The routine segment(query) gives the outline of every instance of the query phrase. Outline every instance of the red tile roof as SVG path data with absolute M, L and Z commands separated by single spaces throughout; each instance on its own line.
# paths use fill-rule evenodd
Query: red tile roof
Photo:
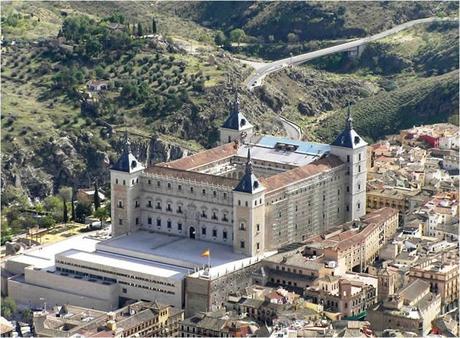
M 262 184 L 266 189 L 266 193 L 267 192 L 273 191 L 284 187 L 290 184 L 303 180 L 308 177 L 331 170 L 331 169 L 339 166 L 344 163 L 337 157 L 333 155 L 330 155 L 326 157 L 315 161 L 304 166 L 298 167 L 276 175 L 271 176 L 267 178 L 261 178 L 260 180 Z
M 200 182 L 205 182 L 210 184 L 215 185 L 225 186 L 233 188 L 240 182 L 236 179 L 230 178 L 223 176 L 212 175 L 198 172 L 166 167 L 158 165 L 154 165 L 146 169 L 145 173 L 157 174 L 165 177 L 169 177 Z
M 161 163 L 157 165 L 159 166 L 185 170 L 189 170 L 214 162 L 236 155 L 238 150 L 238 145 L 235 143 L 229 143 L 217 147 L 200 152 L 196 154 L 185 157 L 174 161 Z

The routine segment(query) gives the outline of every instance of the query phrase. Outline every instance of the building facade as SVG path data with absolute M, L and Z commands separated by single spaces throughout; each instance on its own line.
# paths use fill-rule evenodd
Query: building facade
M 291 243 L 304 240 L 310 236 L 321 233 L 331 227 L 364 215 L 366 208 L 366 142 L 352 129 L 352 116 L 348 116 L 345 129 L 331 145 L 289 140 L 270 136 L 253 137 L 252 127 L 240 111 L 238 98 L 229 117 L 221 129 L 222 145 L 172 162 L 162 163 L 145 168 L 133 156 L 127 137 L 125 148 L 121 157 L 111 170 L 112 209 L 113 237 L 142 229 L 233 246 L 234 252 L 255 256 Z

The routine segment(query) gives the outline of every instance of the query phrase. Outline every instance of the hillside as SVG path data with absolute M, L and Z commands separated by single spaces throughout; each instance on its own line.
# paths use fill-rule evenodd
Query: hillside
M 242 29 L 245 33 L 244 44 L 236 51 L 249 55 L 272 59 L 276 59 L 313 50 L 335 44 L 339 41 L 374 34 L 404 22 L 420 18 L 441 15 L 447 15 L 456 16 L 458 12 L 458 4 L 453 2 L 448 3 L 436 2 L 396 2 L 382 1 L 332 2 L 251 2 L 231 1 L 227 2 L 185 2 L 177 3 L 164 2 L 160 4 L 162 10 L 171 12 L 184 18 L 190 18 L 203 26 L 222 31 L 227 37 L 231 37 L 231 31 L 235 29 Z
M 448 120 L 452 116 L 458 115 L 458 90 L 459 84 L 457 71 L 453 71 L 446 74 L 412 81 L 392 92 L 382 91 L 375 95 L 366 98 L 354 104 L 352 109 L 355 129 L 370 141 L 374 141 L 386 135 L 397 133 L 402 129 L 406 129 L 415 125 L 435 123 Z M 314 123 L 308 126 L 308 132 L 315 138 L 326 141 L 331 142 L 340 130 L 344 127 L 345 115 L 345 108 L 336 113 L 324 115 Z
M 227 55 L 204 52 L 198 55 L 188 54 L 170 39 L 157 35 L 148 39 L 134 36 L 123 30 L 112 30 L 113 20 L 122 20 L 117 16 L 97 18 L 78 15 L 65 17 L 59 38 L 23 42 L 3 47 L 2 70 L 2 99 L 3 186 L 12 185 L 27 192 L 30 196 L 42 198 L 64 186 L 86 186 L 95 179 L 106 181 L 108 177 L 107 164 L 115 160 L 119 149 L 119 132 L 128 129 L 133 138 L 134 146 L 141 160 L 160 161 L 180 157 L 185 153 L 214 145 L 218 137 L 217 128 L 227 116 L 230 103 L 234 96 L 233 83 L 240 83 L 250 71 L 246 66 L 234 61 Z M 256 101 L 247 115 L 263 129 L 276 131 L 277 125 L 261 122 L 270 116 L 270 109 Z M 92 80 L 106 83 L 107 89 L 100 92 L 89 92 L 87 86 Z M 242 105 L 249 99 L 243 96 Z
M 3 150 L 2 190 L 16 188 L 31 197 L 42 198 L 57 191 L 62 186 L 88 186 L 95 180 L 106 182 L 108 175 L 108 163 L 113 162 L 120 150 L 120 131 L 129 130 L 135 151 L 141 160 L 152 162 L 169 160 L 216 144 L 218 127 L 227 115 L 235 87 L 239 87 L 242 110 L 260 132 L 284 133 L 275 116 L 280 113 L 301 125 L 306 139 L 329 141 L 342 121 L 343 108 L 350 100 L 357 115 L 356 126 L 369 140 L 393 132 L 400 127 L 420 121 L 444 121 L 457 111 L 458 95 L 456 78 L 458 63 L 458 29 L 452 26 L 414 28 L 368 46 L 360 59 L 350 59 L 345 53 L 270 75 L 264 86 L 252 93 L 242 89 L 242 83 L 252 70 L 238 61 L 230 53 L 215 46 L 214 38 L 219 28 L 227 33 L 238 26 L 246 30 L 249 51 L 257 41 L 268 40 L 266 52 L 275 55 L 289 53 L 288 45 L 302 50 L 330 43 L 334 39 L 344 39 L 376 32 L 393 24 L 432 14 L 450 14 L 452 5 L 448 3 L 339 3 L 276 3 L 222 2 L 218 11 L 215 3 L 114 2 L 108 6 L 106 2 L 12 2 L 3 7 L 2 17 L 4 40 L 17 42 L 2 47 L 2 140 Z M 109 89 L 96 93 L 88 93 L 87 84 L 90 80 L 104 81 Z M 294 26 L 298 41 L 286 42 L 286 34 Z M 158 34 L 152 34 L 154 19 Z M 359 21 L 364 14 L 373 19 Z M 139 36 L 139 25 L 142 32 L 150 37 Z M 243 52 L 230 46 L 229 51 Z M 292 18 L 292 26 L 284 19 Z M 250 53 L 261 56 L 255 49 Z

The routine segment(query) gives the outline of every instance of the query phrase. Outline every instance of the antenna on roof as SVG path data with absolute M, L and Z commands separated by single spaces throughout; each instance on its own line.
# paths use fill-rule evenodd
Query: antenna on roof
M 347 114 L 346 125 L 347 129 L 351 130 L 353 128 L 352 125 L 353 120 L 351 114 L 351 103 L 352 102 L 348 101 L 347 108 Z
M 239 113 L 240 109 L 240 103 L 238 91 L 236 86 L 234 89 L 235 93 L 234 110 L 237 113 Z
M 124 137 L 124 141 L 125 145 L 124 143 L 125 148 L 124 150 L 129 153 L 131 153 L 131 148 L 129 139 L 128 134 L 127 128 L 125 128 Z

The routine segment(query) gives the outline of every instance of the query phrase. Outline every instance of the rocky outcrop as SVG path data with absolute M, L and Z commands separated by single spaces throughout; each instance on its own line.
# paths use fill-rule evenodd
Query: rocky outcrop
M 312 116 L 314 116 L 320 113 L 320 110 L 315 107 L 310 103 L 301 101 L 302 102 L 299 102 L 297 106 L 297 110 L 303 115 Z
M 55 139 L 51 138 L 36 148 L 34 152 L 27 153 L 19 149 L 12 154 L 3 158 L 2 183 L 2 190 L 8 185 L 12 185 L 23 190 L 32 198 L 37 198 L 41 199 L 49 195 L 57 192 L 60 187 L 64 186 L 83 187 L 91 185 L 94 180 L 108 183 L 110 165 L 118 157 L 122 150 L 122 142 L 118 135 L 114 135 L 112 149 L 100 149 L 98 144 L 93 140 L 94 136 L 91 132 L 84 131 L 80 136 L 66 136 Z M 165 142 L 157 138 L 143 138 L 133 135 L 132 140 L 132 148 L 139 160 L 150 164 L 177 159 L 190 154 L 190 150 L 182 148 L 178 145 Z

